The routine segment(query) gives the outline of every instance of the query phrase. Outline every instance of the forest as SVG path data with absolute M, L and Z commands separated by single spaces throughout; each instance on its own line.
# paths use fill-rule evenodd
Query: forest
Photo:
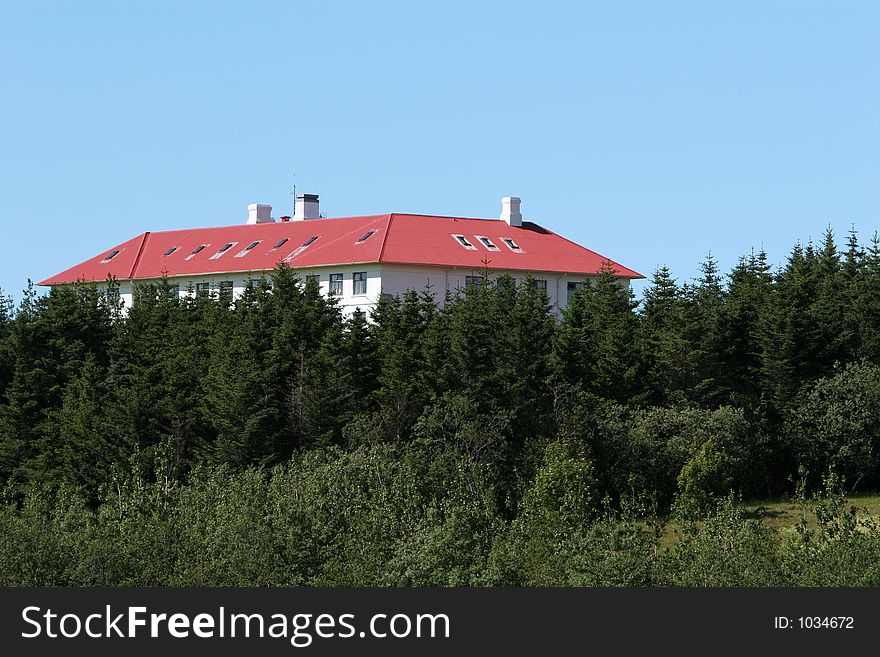
M 880 238 L 863 245 L 854 230 L 840 249 L 829 229 L 819 244 L 797 245 L 775 269 L 763 252 L 751 253 L 725 274 L 709 256 L 696 280 L 679 284 L 665 266 L 654 273 L 640 303 L 607 269 L 576 293 L 560 317 L 537 286 L 494 275 L 439 302 L 429 289 L 382 299 L 370 318 L 359 312 L 348 318 L 310 282 L 282 265 L 232 303 L 209 297 L 177 298 L 167 280 L 140 285 L 129 313 L 123 313 L 113 284 L 106 293 L 84 283 L 39 294 L 30 286 L 19 303 L 0 297 L 0 585 L 181 586 L 215 585 L 362 586 L 649 586 L 880 585 L 880 526 L 847 503 L 847 495 L 880 489 Z M 742 500 L 796 499 L 817 518 L 781 533 L 742 509 Z M 664 524 L 679 527 L 675 542 L 661 541 Z

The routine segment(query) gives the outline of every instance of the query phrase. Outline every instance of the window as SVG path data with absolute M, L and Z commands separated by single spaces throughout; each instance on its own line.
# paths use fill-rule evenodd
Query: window
M 522 252 L 521 247 L 511 238 L 502 238 L 502 240 L 512 251 L 517 252 Z
M 273 249 L 277 249 L 284 245 L 284 244 L 290 239 L 285 237 L 280 240 L 273 248 Z
M 583 288 L 585 284 L 584 282 L 575 282 L 569 281 L 567 284 L 567 299 L 570 300 L 575 294 L 578 290 Z
M 465 276 L 465 288 L 479 287 L 483 284 L 484 276 Z
M 233 281 L 221 281 L 219 284 L 218 291 L 219 300 L 224 303 L 228 304 L 232 302 L 233 298 Z
M 336 295 L 341 296 L 343 292 L 343 274 L 339 273 L 335 274 L 330 274 L 329 279 L 329 293 Z
M 207 244 L 202 244 L 192 251 L 192 255 L 197 254 L 206 248 Z
M 239 242 L 231 242 L 227 243 L 218 250 L 218 252 L 212 255 L 210 259 L 218 259 L 226 252 L 236 244 Z
M 171 285 L 169 288 L 169 295 L 171 299 L 175 299 L 179 298 L 180 294 L 180 285 Z
M 490 238 L 483 236 L 477 236 L 477 238 L 488 250 L 493 251 L 499 251 L 500 249 L 492 242 Z
M 467 249 L 472 250 L 476 250 L 476 247 L 463 235 L 457 234 L 451 235 L 459 244 Z
M 544 279 L 532 279 L 531 282 L 533 289 L 546 294 L 547 290 L 547 281 Z
M 167 256 L 166 257 L 170 255 L 178 249 L 178 247 L 176 246 L 170 248 L 163 253 L 163 256 Z
M 320 282 L 320 275 L 316 274 L 310 274 L 305 276 L 306 284 L 313 283 L 319 286 Z
M 353 293 L 355 295 L 365 295 L 367 292 L 367 272 L 353 272 L 353 284 L 354 288 Z
M 196 283 L 195 288 L 195 294 L 196 298 L 205 297 L 209 295 L 210 289 L 210 284 L 206 282 L 201 283 Z
M 370 230 L 360 237 L 357 241 L 357 243 L 359 243 L 363 242 L 376 232 L 374 231 L 376 230 Z
M 245 256 L 253 249 L 260 244 L 262 240 L 256 240 L 251 243 L 241 251 L 235 255 L 236 258 L 240 258 Z
M 311 244 L 318 239 L 318 236 L 312 236 L 305 242 L 299 247 L 286 257 L 284 259 L 285 262 L 288 262 L 295 257 L 301 253 Z
M 119 249 L 116 249 L 107 254 L 102 262 L 106 262 L 111 260 L 121 252 Z

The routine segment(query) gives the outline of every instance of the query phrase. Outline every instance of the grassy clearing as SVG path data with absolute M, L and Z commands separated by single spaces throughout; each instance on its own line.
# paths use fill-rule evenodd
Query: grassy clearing
M 798 523 L 805 517 L 809 528 L 814 529 L 818 526 L 815 510 L 816 503 L 808 499 L 806 505 L 791 499 L 775 500 L 757 500 L 744 502 L 740 505 L 747 517 L 761 520 L 767 526 L 782 532 L 793 531 Z M 859 516 L 868 516 L 880 521 L 880 493 L 851 495 L 847 499 L 847 509 L 851 506 L 856 508 Z M 660 540 L 660 548 L 672 548 L 681 537 L 681 527 L 678 521 L 671 519 L 664 524 Z

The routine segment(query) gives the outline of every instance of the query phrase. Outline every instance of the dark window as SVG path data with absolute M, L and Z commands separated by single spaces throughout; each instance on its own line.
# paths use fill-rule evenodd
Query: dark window
M 569 281 L 567 284 L 567 298 L 570 300 L 578 290 L 583 288 L 585 284 L 584 282 L 575 282 Z
M 343 291 L 343 274 L 338 273 L 336 274 L 330 274 L 329 279 L 329 293 L 341 296 Z
M 163 256 L 167 256 L 171 255 L 174 251 L 176 251 L 178 247 L 174 246 L 176 247 L 171 247 L 171 248 L 164 252 Z
M 462 235 L 454 235 L 453 237 L 463 246 L 467 248 L 474 249 L 475 247 L 471 244 L 467 238 Z
M 179 298 L 180 294 L 180 285 L 173 285 L 169 287 L 169 296 L 173 299 Z
M 290 238 L 282 238 L 273 248 L 273 249 L 277 249 L 284 245 L 288 240 Z
M 205 249 L 207 245 L 203 244 L 194 249 L 191 254 L 196 254 L 200 252 L 204 249 Z
M 520 251 L 521 249 L 517 243 L 513 239 L 509 238 L 502 238 L 506 245 L 512 250 L 516 251 Z
M 375 233 L 375 230 L 370 230 L 359 238 L 356 242 L 362 242 L 369 238 L 369 237 Z
M 226 251 L 233 246 L 233 243 L 228 243 L 224 245 L 219 251 L 221 253 Z
M 353 293 L 355 295 L 365 295 L 367 292 L 367 272 L 353 272 L 353 284 L 354 288 Z
M 312 236 L 305 242 L 304 242 L 302 246 L 304 247 L 308 246 L 312 243 L 318 239 L 318 236 Z
M 218 295 L 220 301 L 228 304 L 232 302 L 233 298 L 233 281 L 220 281 L 218 288 Z
M 316 274 L 309 274 L 311 275 L 306 275 L 306 283 L 312 282 L 317 285 L 319 285 L 320 281 L 320 275 Z
M 500 249 L 487 237 L 478 236 L 480 242 L 484 244 L 487 249 L 496 251 Z
M 210 284 L 206 282 L 202 283 L 196 283 L 195 288 L 195 294 L 197 298 L 207 296 L 210 291 Z
M 484 276 L 465 276 L 465 288 L 477 287 L 483 284 Z
M 546 293 L 547 289 L 547 281 L 543 279 L 532 279 L 531 283 L 533 288 L 541 292 Z
M 119 251 L 121 250 L 114 250 L 105 256 L 104 260 L 108 261 L 112 259 L 121 252 Z
M 260 242 L 261 241 L 255 241 L 248 245 L 245 250 L 250 250 L 256 247 Z

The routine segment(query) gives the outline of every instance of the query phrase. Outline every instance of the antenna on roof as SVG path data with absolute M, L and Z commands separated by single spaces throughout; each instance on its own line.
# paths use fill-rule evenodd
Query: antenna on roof
M 293 176 L 293 183 L 292 192 L 289 192 L 289 195 L 293 195 L 294 197 L 294 214 L 295 214 L 296 192 L 296 183 L 295 181 L 296 175 L 294 171 Z

